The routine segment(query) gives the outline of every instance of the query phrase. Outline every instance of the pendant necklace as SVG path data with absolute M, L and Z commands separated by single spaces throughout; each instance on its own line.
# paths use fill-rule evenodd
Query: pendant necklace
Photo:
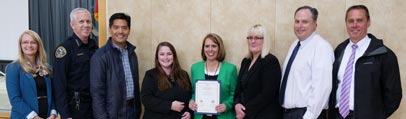
M 220 62 L 219 62 L 216 67 L 215 73 L 214 71 L 212 74 L 209 74 L 207 63 L 205 63 L 205 73 L 208 75 L 212 76 L 216 75 L 219 68 L 219 66 Z

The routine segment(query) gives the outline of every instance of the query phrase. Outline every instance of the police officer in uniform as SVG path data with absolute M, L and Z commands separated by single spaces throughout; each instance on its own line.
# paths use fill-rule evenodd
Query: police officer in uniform
M 54 71 L 54 79 L 52 82 L 53 84 L 56 108 L 60 114 L 62 119 L 93 119 L 92 107 L 92 103 L 89 89 L 90 87 L 89 81 L 90 67 L 90 60 L 93 54 L 98 48 L 96 41 L 90 37 L 92 26 L 91 15 L 89 11 L 83 8 L 77 8 L 72 10 L 70 14 L 70 26 L 72 27 L 74 34 L 56 48 L 54 58 L 55 60 L 53 69 Z

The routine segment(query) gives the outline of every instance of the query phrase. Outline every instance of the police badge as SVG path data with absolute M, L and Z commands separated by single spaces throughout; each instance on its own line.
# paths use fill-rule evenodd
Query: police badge
M 60 46 L 56 49 L 55 53 L 55 57 L 58 58 L 63 58 L 67 53 L 66 49 L 62 46 Z

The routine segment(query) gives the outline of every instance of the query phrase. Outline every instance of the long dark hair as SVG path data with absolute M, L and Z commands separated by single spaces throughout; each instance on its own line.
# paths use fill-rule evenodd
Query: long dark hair
M 155 58 L 155 69 L 156 67 L 159 80 L 158 78 L 158 86 L 159 90 L 163 91 L 173 87 L 172 86 L 170 80 L 170 78 L 176 79 L 177 84 L 181 87 L 181 89 L 185 91 L 189 91 L 190 89 L 190 80 L 188 75 L 187 72 L 181 69 L 180 65 L 178 60 L 176 51 L 173 45 L 168 42 L 162 42 L 160 43 L 159 43 L 156 49 Z M 158 52 L 161 47 L 164 47 L 162 46 L 166 46 L 171 50 L 173 57 L 173 62 L 171 68 L 171 73 L 168 77 L 162 68 L 158 60 Z

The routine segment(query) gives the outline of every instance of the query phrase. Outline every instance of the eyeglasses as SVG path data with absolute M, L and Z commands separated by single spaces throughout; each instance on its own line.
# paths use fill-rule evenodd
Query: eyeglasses
M 250 41 L 252 41 L 263 40 L 264 38 L 265 37 L 252 36 L 248 36 L 246 39 Z
M 21 42 L 21 44 L 26 45 L 30 44 L 37 45 L 37 42 L 33 41 L 25 41 Z

